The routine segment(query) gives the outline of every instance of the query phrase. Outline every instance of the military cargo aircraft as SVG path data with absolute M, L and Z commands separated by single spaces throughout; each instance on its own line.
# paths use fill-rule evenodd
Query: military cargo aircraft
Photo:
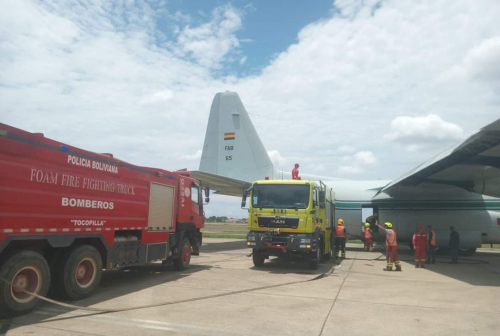
M 464 141 L 438 155 L 393 181 L 382 180 L 362 181 L 349 180 L 332 177 L 302 174 L 302 179 L 320 181 L 333 188 L 335 195 L 335 222 L 340 218 L 344 219 L 348 234 L 352 236 L 360 236 L 362 225 L 368 217 L 375 215 L 380 223 L 392 222 L 398 235 L 398 241 L 409 242 L 418 225 L 432 225 L 436 233 L 438 247 L 448 247 L 449 227 L 453 225 L 460 233 L 462 254 L 471 255 L 481 244 L 500 243 L 500 118 Z M 253 181 L 265 179 L 291 179 L 291 173 L 280 171 L 274 167 L 237 92 L 216 93 L 211 108 L 199 170 L 192 172 L 193 176 L 218 193 L 240 197 Z

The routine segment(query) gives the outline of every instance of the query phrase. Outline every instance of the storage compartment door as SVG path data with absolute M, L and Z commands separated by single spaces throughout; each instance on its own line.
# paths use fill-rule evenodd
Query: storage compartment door
M 175 188 L 172 186 L 155 183 L 151 183 L 150 198 L 149 209 L 148 224 L 149 230 L 167 230 L 169 231 L 173 229 L 174 203 Z

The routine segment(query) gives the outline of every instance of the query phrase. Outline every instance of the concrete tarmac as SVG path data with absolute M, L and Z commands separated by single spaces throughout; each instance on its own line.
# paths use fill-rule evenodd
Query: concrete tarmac
M 80 336 L 89 335 L 127 336 L 186 335 L 308 335 L 367 335 L 371 336 L 412 335 L 500 335 L 500 252 L 483 250 L 457 265 L 448 264 L 448 258 L 438 257 L 438 263 L 423 269 L 414 269 L 412 254 L 400 249 L 403 272 L 384 272 L 385 261 L 381 246 L 371 253 L 362 251 L 362 245 L 348 244 L 347 259 L 340 261 L 322 263 L 318 271 L 310 271 L 304 263 L 273 258 L 261 268 L 254 267 L 244 240 L 216 239 L 206 238 L 199 257 L 193 257 L 190 269 L 181 273 L 159 264 L 122 270 L 105 272 L 100 287 L 91 298 L 75 302 L 78 306 L 108 308 L 155 304 L 160 306 L 116 313 L 97 314 L 80 310 L 72 310 L 46 303 L 33 313 L 15 318 L 0 325 L 0 335 Z M 167 304 L 171 301 L 193 299 L 188 302 Z M 315 279 L 324 272 L 325 276 Z

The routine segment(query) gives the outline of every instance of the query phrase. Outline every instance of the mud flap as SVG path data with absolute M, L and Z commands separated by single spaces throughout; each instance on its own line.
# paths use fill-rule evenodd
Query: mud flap
M 192 252 L 191 254 L 195 256 L 199 256 L 200 252 L 201 241 L 197 238 L 199 237 L 196 237 L 192 239 Z

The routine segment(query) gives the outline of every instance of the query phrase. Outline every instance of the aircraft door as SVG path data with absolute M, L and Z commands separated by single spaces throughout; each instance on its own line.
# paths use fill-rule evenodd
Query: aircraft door
M 362 205 L 362 231 L 364 234 L 364 224 L 368 222 L 370 223 L 370 227 L 374 233 L 378 233 L 379 228 L 375 225 L 379 221 L 378 212 L 378 208 L 375 206 L 371 204 L 366 204 L 368 205 Z

